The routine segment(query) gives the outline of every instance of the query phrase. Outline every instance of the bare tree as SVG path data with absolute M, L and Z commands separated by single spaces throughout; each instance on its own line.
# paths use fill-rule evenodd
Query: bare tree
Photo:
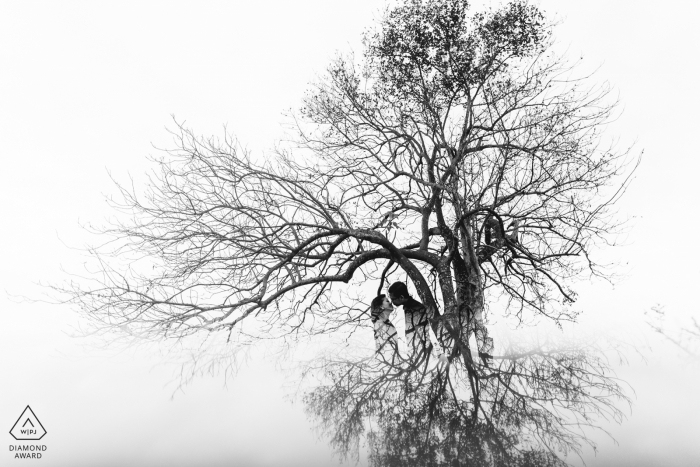
M 368 325 L 368 291 L 358 287 L 372 282 L 371 290 L 382 289 L 384 283 L 401 280 L 412 284 L 451 367 L 463 372 L 471 424 L 493 422 L 498 405 L 499 417 L 520 404 L 538 429 L 559 430 L 564 422 L 555 422 L 557 405 L 588 414 L 590 405 L 579 405 L 578 390 L 592 391 L 576 373 L 587 370 L 557 361 L 558 382 L 565 385 L 550 395 L 537 374 L 550 364 L 546 354 L 522 360 L 505 358 L 490 368 L 472 357 L 471 335 L 483 328 L 485 312 L 497 310 L 517 321 L 539 316 L 556 322 L 574 319 L 575 281 L 585 274 L 606 275 L 592 254 L 618 225 L 611 208 L 625 189 L 630 171 L 627 152 L 604 146 L 600 135 L 614 108 L 608 88 L 582 76 L 551 52 L 551 28 L 538 8 L 517 0 L 488 13 L 469 14 L 466 0 L 409 0 L 387 12 L 376 31 L 366 35 L 364 61 L 339 56 L 307 94 L 303 108 L 293 117 L 294 141 L 281 146 L 272 158 L 260 161 L 243 151 L 233 137 L 202 138 L 180 125 L 174 133 L 176 147 L 162 157 L 144 193 L 122 188 L 123 201 L 116 205 L 134 216 L 106 231 L 115 241 L 95 250 L 100 258 L 100 274 L 63 288 L 101 330 L 124 329 L 147 338 L 177 338 L 200 333 L 227 332 L 232 348 L 264 339 L 351 333 Z M 110 257 L 134 259 L 127 267 L 115 267 Z M 532 408 L 539 399 L 561 401 L 544 409 Z

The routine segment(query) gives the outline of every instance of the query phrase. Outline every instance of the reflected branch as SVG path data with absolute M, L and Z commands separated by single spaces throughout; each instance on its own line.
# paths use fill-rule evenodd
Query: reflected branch
M 310 363 L 306 370 L 318 376 L 319 384 L 309 388 L 303 399 L 307 412 L 343 458 L 359 459 L 359 446 L 364 442 L 368 448 L 370 466 L 414 465 L 419 466 L 495 465 L 500 466 L 566 466 L 557 454 L 580 453 L 582 445 L 591 444 L 587 432 L 601 417 L 619 420 L 624 416 L 617 405 L 630 402 L 600 351 L 591 345 L 545 345 L 531 346 L 511 344 L 504 355 L 494 357 L 494 365 L 480 367 L 474 379 L 459 361 L 442 362 L 426 351 L 404 358 L 398 352 L 392 355 L 381 354 L 357 360 L 320 358 Z M 472 385 L 476 385 L 477 398 L 473 397 Z

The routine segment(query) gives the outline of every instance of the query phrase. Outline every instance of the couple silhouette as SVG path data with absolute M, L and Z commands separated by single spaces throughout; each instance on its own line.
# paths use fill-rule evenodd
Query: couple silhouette
M 410 296 L 406 284 L 402 282 L 396 282 L 388 288 L 388 296 L 381 294 L 374 298 L 371 304 L 371 318 L 374 325 L 374 334 L 377 352 L 381 352 L 388 346 L 396 348 L 397 344 L 397 331 L 389 318 L 395 306 L 403 306 L 406 324 L 405 336 L 410 349 L 416 350 L 429 349 L 431 345 L 428 335 L 428 319 L 425 306 Z
M 398 334 L 396 328 L 390 320 L 390 316 L 395 306 L 402 306 L 405 318 L 405 334 L 409 353 L 415 355 L 419 353 L 430 354 L 433 346 L 429 336 L 429 321 L 426 307 L 420 302 L 412 298 L 405 283 L 401 282 L 395 282 L 388 288 L 388 295 L 381 294 L 374 298 L 370 305 L 371 317 L 374 327 L 374 335 L 377 355 L 393 349 L 394 353 L 398 351 Z M 489 338 L 480 316 L 472 320 L 472 326 L 479 348 L 479 355 L 485 364 L 492 358 L 493 340 Z M 443 353 L 439 359 L 446 359 Z

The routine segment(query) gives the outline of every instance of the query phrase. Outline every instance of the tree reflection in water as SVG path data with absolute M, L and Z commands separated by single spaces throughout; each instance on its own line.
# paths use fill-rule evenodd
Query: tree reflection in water
M 566 466 L 559 456 L 579 452 L 584 444 L 593 445 L 585 430 L 602 417 L 620 420 L 623 415 L 615 402 L 628 400 L 601 353 L 591 346 L 573 345 L 564 346 L 549 344 L 533 346 L 511 344 L 505 353 L 486 365 L 453 352 L 448 362 L 440 361 L 427 348 L 406 359 L 397 352 L 385 352 L 372 358 L 343 359 L 325 358 L 316 360 L 308 370 L 320 376 L 319 385 L 306 392 L 304 400 L 307 411 L 342 458 L 358 460 L 361 442 L 369 448 L 368 461 L 373 466 Z

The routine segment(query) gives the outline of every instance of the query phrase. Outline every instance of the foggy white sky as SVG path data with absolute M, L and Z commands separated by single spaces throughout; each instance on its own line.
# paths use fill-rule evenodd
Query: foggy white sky
M 336 50 L 360 52 L 360 34 L 378 15 L 379 1 L 294 1 L 262 2 L 95 2 L 3 1 L 0 5 L 0 193 L 3 209 L 0 233 L 0 281 L 7 294 L 37 296 L 35 283 L 61 280 L 61 266 L 74 271 L 85 260 L 74 250 L 88 239 L 79 224 L 101 221 L 109 215 L 103 195 L 114 192 L 107 170 L 122 181 L 131 173 L 136 179 L 149 168 L 145 157 L 170 141 L 164 127 L 172 126 L 171 113 L 202 135 L 221 134 L 224 123 L 252 151 L 265 151 L 281 131 L 282 112 L 298 105 L 309 81 L 322 72 Z M 559 44 L 588 69 L 599 67 L 596 80 L 609 80 L 619 94 L 624 113 L 611 129 L 624 145 L 636 141 L 636 151 L 644 150 L 643 162 L 620 210 L 634 222 L 626 245 L 614 253 L 625 276 L 613 286 L 595 282 L 580 285 L 581 328 L 636 342 L 645 361 L 630 352 L 629 364 L 618 371 L 636 390 L 635 407 L 623 425 L 605 425 L 620 445 L 600 436 L 598 454 L 588 450 L 584 458 L 588 466 L 647 465 L 683 466 L 700 461 L 700 404 L 696 395 L 700 374 L 700 363 L 659 342 L 646 328 L 644 312 L 661 303 L 672 321 L 681 323 L 699 312 L 695 295 L 700 268 L 695 240 L 699 158 L 695 137 L 698 125 L 698 7 L 690 1 L 566 1 L 543 0 L 537 4 L 562 21 L 555 31 Z M 140 351 L 102 352 L 66 334 L 80 322 L 69 309 L 37 303 L 18 303 L 0 293 L 0 434 L 0 465 L 16 465 L 6 446 L 14 442 L 8 431 L 28 403 L 49 432 L 42 441 L 48 448 L 41 465 L 280 465 L 331 465 L 331 450 L 313 434 L 300 406 L 284 402 L 283 378 L 268 364 L 254 361 L 226 388 L 221 378 L 200 378 L 171 399 L 174 366 L 155 364 L 163 359 Z

